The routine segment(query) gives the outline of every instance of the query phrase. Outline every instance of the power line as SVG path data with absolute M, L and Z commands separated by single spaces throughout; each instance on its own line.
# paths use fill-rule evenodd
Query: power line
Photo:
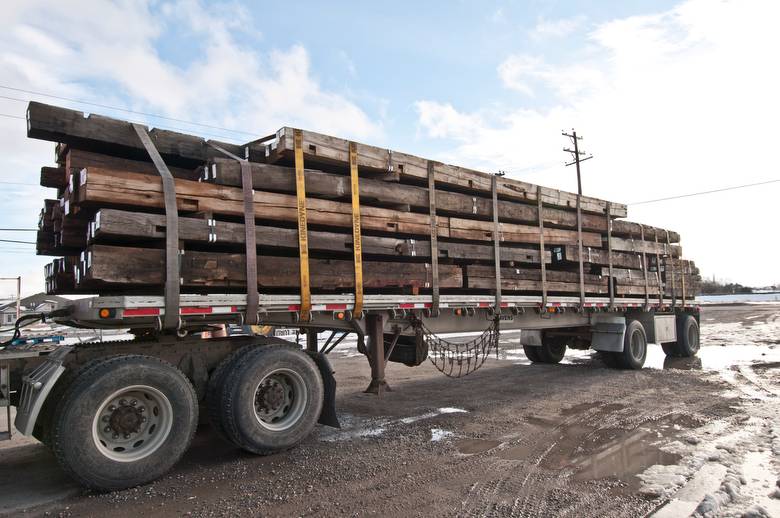
M 35 232 L 39 231 L 36 229 L 16 228 L 0 228 L 0 231 L 9 232 L 9 231 L 30 232 Z
M 26 117 L 1 113 L 0 112 L 0 116 L 3 117 L 11 118 L 15 119 L 26 120 Z
M 24 241 L 14 240 L 0 239 L 0 242 L 11 243 L 31 244 L 33 245 L 38 244 L 34 242 Z
M 0 181 L 0 184 L 7 185 L 31 186 L 35 186 L 35 187 L 39 186 L 38 184 L 30 183 L 16 182 Z
M 257 133 L 231 129 L 209 124 L 196 122 L 154 114 L 113 106 L 87 101 L 33 91 L 0 84 L 0 88 L 8 90 L 62 100 L 87 105 L 99 107 L 129 113 L 187 124 L 197 126 L 253 136 L 257 136 Z
M 635 205 L 646 204 L 677 199 L 709 194 L 734 190 L 776 183 L 780 182 L 780 178 L 771 180 L 753 183 L 734 186 L 710 190 L 691 193 L 655 199 L 631 203 L 628 205 Z

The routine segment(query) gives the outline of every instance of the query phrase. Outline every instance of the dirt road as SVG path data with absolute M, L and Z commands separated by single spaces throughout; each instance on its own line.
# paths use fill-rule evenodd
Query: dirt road
M 64 478 L 47 449 L 34 441 L 0 448 L 0 513 L 40 515 L 159 516 L 187 514 L 197 516 L 261 515 L 266 516 L 627 516 L 685 516 L 697 510 L 717 516 L 780 515 L 780 305 L 708 306 L 702 312 L 702 350 L 698 359 L 666 361 L 659 346 L 652 346 L 645 370 L 634 372 L 607 369 L 594 352 L 570 351 L 561 365 L 530 365 L 519 347 L 517 334 L 505 334 L 499 359 L 490 359 L 481 370 L 462 380 L 443 377 L 428 363 L 414 369 L 391 363 L 387 373 L 393 391 L 381 399 L 361 392 L 369 383 L 368 363 L 352 349 L 339 348 L 332 359 L 338 382 L 338 406 L 343 429 L 321 428 L 301 446 L 292 451 L 263 458 L 251 456 L 221 442 L 203 425 L 185 459 L 165 478 L 149 486 L 105 495 L 85 493 Z

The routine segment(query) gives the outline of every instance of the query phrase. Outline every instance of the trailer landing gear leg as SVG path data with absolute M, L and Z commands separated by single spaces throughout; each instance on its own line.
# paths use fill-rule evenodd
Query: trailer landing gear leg
M 371 393 L 381 396 L 385 391 L 391 391 L 391 390 L 385 379 L 385 367 L 387 362 L 385 354 L 383 326 L 384 328 L 384 319 L 383 315 L 369 314 L 366 318 L 368 345 L 368 358 L 371 369 L 372 379 L 369 386 L 364 392 Z

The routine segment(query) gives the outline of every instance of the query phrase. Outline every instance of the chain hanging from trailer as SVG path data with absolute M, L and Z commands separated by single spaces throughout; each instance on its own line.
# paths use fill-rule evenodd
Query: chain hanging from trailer
M 432 332 L 419 319 L 413 323 L 428 347 L 428 357 L 435 367 L 446 376 L 454 378 L 460 378 L 476 371 L 484 364 L 493 349 L 498 353 L 499 331 L 499 319 L 495 318 L 486 330 L 479 336 L 467 342 L 454 342 L 443 339 Z

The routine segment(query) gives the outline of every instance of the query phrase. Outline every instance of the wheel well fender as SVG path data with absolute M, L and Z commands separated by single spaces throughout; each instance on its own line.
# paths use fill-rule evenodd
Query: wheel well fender
M 319 370 L 323 380 L 324 396 L 323 405 L 319 420 L 320 424 L 337 428 L 341 428 L 337 415 L 335 398 L 336 392 L 336 381 L 334 376 L 334 372 L 326 355 L 319 352 L 310 351 L 306 351 L 309 356 L 313 359 Z

